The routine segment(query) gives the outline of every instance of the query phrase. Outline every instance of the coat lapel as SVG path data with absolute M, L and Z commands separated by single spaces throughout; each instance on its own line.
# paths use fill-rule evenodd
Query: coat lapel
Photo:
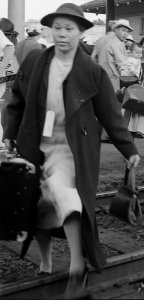
M 76 55 L 76 56 L 74 60 L 73 67 L 71 71 L 68 76 L 64 82 L 63 86 L 64 94 L 64 98 L 66 113 L 66 122 L 68 122 L 74 112 L 78 110 L 83 104 L 94 96 L 99 92 L 95 84 L 92 80 L 92 70 L 91 57 L 82 52 L 79 48 Z
M 46 98 L 48 86 L 48 81 L 49 71 L 50 63 L 54 55 L 54 47 L 53 47 L 47 50 L 47 57 L 43 65 L 42 66 L 43 71 L 42 76 L 41 84 L 40 87 L 40 91 L 39 104 L 41 107 L 45 107 L 46 103 Z M 45 95 L 45 97 L 41 97 L 41 95 Z

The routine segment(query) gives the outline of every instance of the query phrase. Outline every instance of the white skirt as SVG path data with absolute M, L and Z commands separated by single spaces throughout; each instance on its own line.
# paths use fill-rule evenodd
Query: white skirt
M 49 138 L 43 138 L 41 147 L 45 154 L 45 162 L 42 168 L 42 175 L 40 183 L 41 193 L 41 197 L 38 203 L 38 210 L 37 227 L 41 229 L 48 229 L 61 227 L 66 217 L 68 217 L 72 212 L 76 211 L 82 213 L 82 203 L 75 184 L 75 169 L 73 156 L 69 146 L 66 138 L 64 126 L 54 127 L 53 137 Z
M 135 113 L 128 111 L 127 111 L 123 109 L 122 112 L 122 113 L 124 116 L 129 130 L 134 136 L 135 137 L 140 138 L 144 138 L 144 116 L 140 114 Z

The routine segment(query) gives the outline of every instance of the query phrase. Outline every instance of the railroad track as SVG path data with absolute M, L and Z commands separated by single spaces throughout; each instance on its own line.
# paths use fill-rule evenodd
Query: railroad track
M 95 211 L 98 212 L 98 211 L 104 209 L 102 208 L 107 209 L 109 209 L 110 203 L 112 199 L 115 195 L 117 191 L 115 190 L 116 191 L 111 191 L 102 193 L 98 193 L 96 197 L 96 207 Z M 144 186 L 139 186 L 138 189 L 140 198 L 140 202 L 142 206 L 144 203 Z
M 141 249 L 138 250 L 138 246 L 135 242 L 135 248 L 133 248 L 129 241 L 130 246 L 126 248 L 124 239 L 119 242 L 115 238 L 119 239 L 119 234 L 112 232 L 109 233 L 110 239 L 108 235 L 108 230 L 104 233 L 100 233 L 103 244 L 107 244 L 114 249 L 118 249 L 121 254 L 116 256 L 107 258 L 107 264 L 102 273 L 98 275 L 94 270 L 90 269 L 88 277 L 88 290 L 91 295 L 91 299 L 144 299 L 144 249 L 144 240 L 141 244 Z M 15 299 L 18 300 L 24 300 L 29 299 L 33 300 L 64 299 L 64 292 L 67 284 L 68 274 L 65 272 L 56 274 L 47 277 L 35 278 L 31 280 L 19 281 L 14 283 L 0 284 L 0 298 L 7 300 Z M 108 210 L 110 203 L 116 192 L 115 190 L 114 192 L 99 193 L 96 198 L 96 214 L 102 210 Z M 142 206 L 144 203 L 144 187 L 139 187 L 140 201 Z M 80 299 L 82 297 L 80 294 L 75 296 L 75 299 Z M 71 299 L 74 299 L 73 295 Z M 111 235 L 115 234 L 115 236 Z

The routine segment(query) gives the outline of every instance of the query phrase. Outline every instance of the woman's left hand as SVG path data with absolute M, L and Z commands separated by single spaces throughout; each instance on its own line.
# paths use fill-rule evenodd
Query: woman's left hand
M 138 165 L 140 160 L 140 156 L 137 154 L 130 156 L 129 160 L 127 162 L 127 166 L 130 170 L 132 167 L 137 168 Z

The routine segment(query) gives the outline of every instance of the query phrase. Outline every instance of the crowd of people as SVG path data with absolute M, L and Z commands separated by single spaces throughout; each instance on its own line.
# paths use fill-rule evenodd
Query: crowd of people
M 121 106 L 116 95 L 120 88 L 120 77 L 125 76 L 136 76 L 139 81 L 142 70 L 141 65 L 142 45 L 135 42 L 129 35 L 134 30 L 126 19 L 115 20 L 110 22 L 111 31 L 95 43 L 94 49 L 88 47 L 83 43 L 82 38 L 84 31 L 92 27 L 93 23 L 86 19 L 80 7 L 71 3 L 64 3 L 54 12 L 42 17 L 41 24 L 52 29 L 53 45 L 47 48 L 39 44 L 30 35 L 23 41 L 17 42 L 16 46 L 5 37 L 3 29 L 0 27 L 4 40 L 2 59 L 1 65 L 5 60 L 4 52 L 7 46 L 9 51 L 15 47 L 15 55 L 19 64 L 16 76 L 11 87 L 11 96 L 6 99 L 2 117 L 3 135 L 3 141 L 7 150 L 11 152 L 15 146 L 20 155 L 36 166 L 37 183 L 40 190 L 40 197 L 37 203 L 37 214 L 34 234 L 38 244 L 41 260 L 38 274 L 49 274 L 53 271 L 52 260 L 51 237 L 54 235 L 67 238 L 70 251 L 69 279 L 65 294 L 79 290 L 83 290 L 86 286 L 86 280 L 90 266 L 94 268 L 96 272 L 101 272 L 106 263 L 105 257 L 101 248 L 95 214 L 95 197 L 99 173 L 101 132 L 103 126 L 114 145 L 124 157 L 129 168 L 136 168 L 140 160 L 139 154 L 121 111 Z M 130 40 L 132 45 L 125 44 Z M 0 64 L 0 72 L 4 70 Z
M 124 94 L 126 91 L 125 87 L 127 87 L 131 84 L 138 84 L 143 85 L 144 81 L 143 70 L 143 55 L 144 57 L 143 42 L 144 42 L 143 38 L 138 42 L 134 41 L 134 39 L 132 35 L 133 29 L 130 25 L 129 21 L 125 19 L 121 19 L 117 20 L 109 21 L 109 32 L 104 36 L 99 39 L 95 42 L 93 51 L 91 56 L 94 61 L 99 63 L 103 67 L 107 73 L 110 79 L 113 86 L 114 90 L 118 97 L 121 103 L 124 96 Z M 135 112 L 126 111 L 122 109 L 122 113 L 126 121 L 128 128 L 134 137 L 144 138 L 144 118 L 143 114 L 133 113 Z M 103 130 L 102 140 L 109 141 L 108 134 Z

